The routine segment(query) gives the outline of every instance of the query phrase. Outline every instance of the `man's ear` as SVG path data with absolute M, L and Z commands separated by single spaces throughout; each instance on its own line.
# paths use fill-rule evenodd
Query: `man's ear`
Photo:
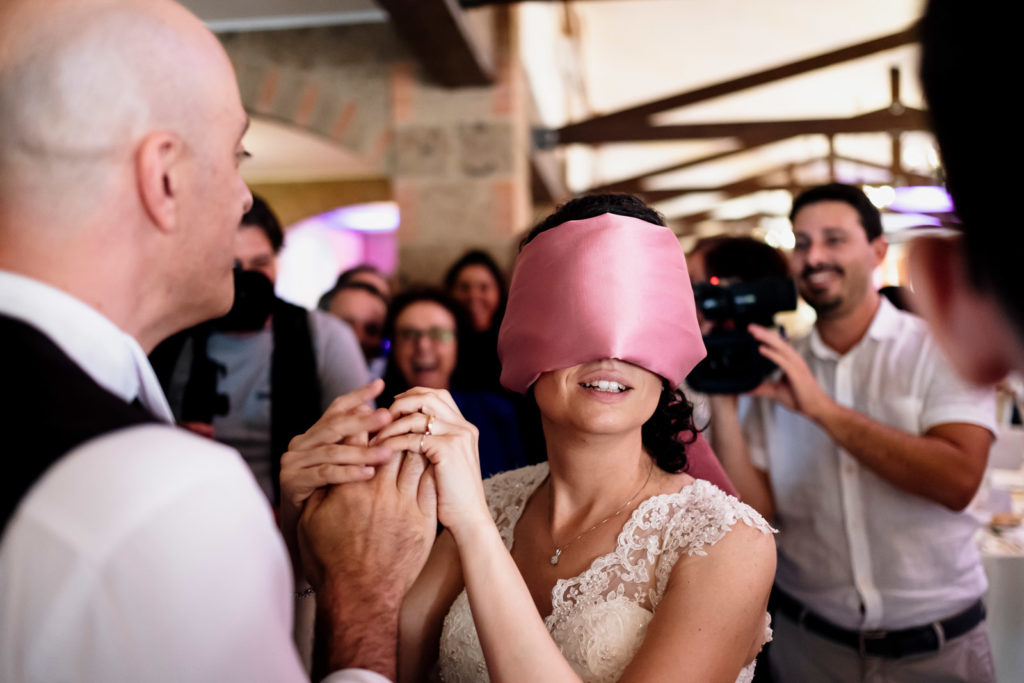
M 136 149 L 136 175 L 141 203 L 154 224 L 162 231 L 173 231 L 176 227 L 180 196 L 181 166 L 184 149 L 181 139 L 174 133 L 156 130 L 145 137 Z
M 930 324 L 935 337 L 960 374 L 976 384 L 990 384 L 1002 379 L 1012 367 L 1014 337 L 1010 326 L 993 297 L 976 288 L 968 275 L 960 240 L 956 238 L 922 236 L 911 241 L 908 258 L 915 299 L 921 313 Z
M 876 259 L 876 267 L 884 261 L 889 245 L 887 241 L 884 237 L 879 236 L 872 240 L 870 244 L 871 247 Z

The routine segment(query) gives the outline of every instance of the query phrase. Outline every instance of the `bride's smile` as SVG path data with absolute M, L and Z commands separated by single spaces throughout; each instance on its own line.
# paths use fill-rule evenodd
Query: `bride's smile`
M 566 426 L 585 433 L 606 434 L 626 432 L 639 429 L 656 409 L 662 386 L 661 379 L 652 372 L 621 360 L 606 359 L 543 373 L 534 386 L 534 395 L 544 419 L 552 424 Z

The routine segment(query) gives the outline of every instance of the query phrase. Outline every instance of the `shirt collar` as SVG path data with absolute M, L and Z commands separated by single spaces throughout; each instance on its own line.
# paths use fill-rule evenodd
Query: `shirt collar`
M 124 332 L 98 311 L 64 291 L 22 275 L 0 270 L 0 313 L 29 324 L 44 334 L 101 386 L 127 402 L 138 399 L 153 415 L 167 422 L 173 422 L 173 415 L 149 361 L 136 340 Z
M 891 302 L 884 296 L 879 296 L 880 302 L 872 321 L 864 336 L 853 348 L 857 348 L 865 337 L 877 340 L 895 337 L 899 334 L 898 322 L 899 318 L 899 312 Z M 810 333 L 809 345 L 812 353 L 819 358 L 825 360 L 836 360 L 843 356 L 826 345 L 820 337 L 816 324 Z

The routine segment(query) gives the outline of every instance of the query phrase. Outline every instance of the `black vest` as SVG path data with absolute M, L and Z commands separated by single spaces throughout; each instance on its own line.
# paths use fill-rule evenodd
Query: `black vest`
M 0 314 L 0 348 L 3 352 L 3 369 L 0 378 L 0 422 L 4 437 L 5 472 L 0 481 L 0 533 L 29 488 L 59 458 L 77 446 L 95 437 L 126 427 L 158 421 L 138 403 L 128 403 L 99 385 L 44 334 L 29 325 Z

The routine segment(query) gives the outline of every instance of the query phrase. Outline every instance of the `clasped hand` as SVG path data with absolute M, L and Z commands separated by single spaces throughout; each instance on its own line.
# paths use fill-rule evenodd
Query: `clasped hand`
M 399 577 L 405 591 L 422 567 L 434 537 L 438 519 L 449 528 L 488 516 L 480 479 L 476 428 L 465 420 L 447 391 L 416 388 L 398 396 L 390 409 L 371 410 L 365 403 L 378 396 L 384 385 L 379 380 L 337 399 L 309 431 L 293 439 L 281 461 L 282 528 L 298 574 L 303 574 L 316 588 L 332 576 L 341 581 L 356 581 L 360 576 Z
M 437 517 L 440 522 L 454 533 L 462 526 L 478 523 L 491 523 L 491 517 L 486 504 L 482 486 L 478 447 L 478 429 L 463 417 L 451 395 L 445 390 L 416 387 L 397 396 L 389 410 L 395 420 L 383 428 L 370 440 L 370 444 L 398 451 L 418 453 L 429 460 L 438 491 Z

